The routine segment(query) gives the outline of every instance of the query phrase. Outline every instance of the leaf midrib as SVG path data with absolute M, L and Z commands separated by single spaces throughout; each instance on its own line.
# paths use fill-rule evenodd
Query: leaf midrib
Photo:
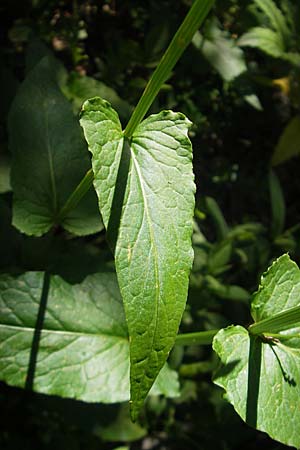
M 109 338 L 113 338 L 119 340 L 123 340 L 127 342 L 128 342 L 128 337 L 117 335 L 108 334 L 102 333 L 88 333 L 76 331 L 55 330 L 44 328 L 41 331 L 42 333 L 57 334 L 57 335 L 62 334 L 70 336 L 101 338 L 102 337 Z M 0 329 L 10 328 L 10 329 L 18 331 L 23 331 L 27 332 L 34 333 L 35 329 L 36 328 L 18 325 L 2 324 L 0 324 Z
M 141 190 L 143 198 L 144 208 L 145 214 L 147 218 L 147 221 L 149 229 L 151 241 L 153 244 L 155 264 L 154 263 L 155 273 L 155 281 L 156 279 L 155 288 L 155 327 L 150 348 L 150 354 L 152 353 L 154 346 L 154 340 L 156 335 L 158 322 L 158 309 L 159 303 L 160 283 L 158 265 L 158 256 L 157 249 L 155 241 L 154 233 L 150 217 L 149 209 L 146 194 L 144 188 L 143 180 L 140 168 L 134 152 L 131 146 L 130 149 L 132 158 L 137 175 L 137 177 Z M 150 355 L 148 355 L 147 360 L 149 359 Z
M 49 142 L 49 124 L 48 109 L 44 107 L 45 111 L 45 127 L 46 147 L 48 156 L 49 168 L 50 177 L 52 194 L 53 196 L 53 211 L 55 215 L 57 212 L 57 195 L 55 179 L 54 168 L 53 159 L 51 150 Z

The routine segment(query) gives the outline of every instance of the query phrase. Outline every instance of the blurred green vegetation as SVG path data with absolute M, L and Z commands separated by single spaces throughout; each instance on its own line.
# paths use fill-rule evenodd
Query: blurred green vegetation
M 151 113 L 170 108 L 185 113 L 194 124 L 190 134 L 194 151 L 194 167 L 197 191 L 193 241 L 195 256 L 188 301 L 181 328 L 185 332 L 214 329 L 231 324 L 250 324 L 249 301 L 262 273 L 274 258 L 287 251 L 295 261 L 300 262 L 300 118 L 300 4 L 287 0 L 224 0 L 217 3 L 201 31 L 197 33 L 152 106 Z M 60 229 L 41 238 L 25 237 L 11 225 L 12 194 L 9 180 L 10 152 L 8 145 L 7 116 L 19 85 L 42 57 L 51 54 L 56 58 L 56 72 L 62 92 L 70 102 L 76 117 L 84 100 L 97 94 L 105 98 L 117 109 L 125 126 L 151 74 L 192 2 L 188 0 L 164 0 L 158 1 L 78 0 L 2 0 L 0 7 L 1 26 L 0 79 L 0 271 L 13 273 L 25 270 L 47 270 L 59 274 L 71 282 L 77 282 L 96 270 L 103 261 L 113 262 L 102 232 L 83 238 L 75 237 Z M 0 426 L 0 449 L 131 449 L 251 449 L 278 450 L 286 448 L 242 423 L 229 404 L 223 399 L 221 390 L 211 384 L 211 376 L 218 362 L 209 347 L 175 347 L 168 362 L 180 373 L 181 393 L 178 399 L 149 398 L 139 425 L 130 423 L 126 405 L 97 405 L 34 394 L 1 385 L 0 402 L 4 414 Z

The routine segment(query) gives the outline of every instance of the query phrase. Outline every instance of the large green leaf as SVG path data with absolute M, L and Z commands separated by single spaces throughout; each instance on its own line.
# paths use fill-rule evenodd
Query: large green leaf
M 90 234 L 98 231 L 103 227 L 97 207 L 96 195 L 92 190 L 88 193 L 75 209 L 59 220 L 59 212 L 69 196 L 90 167 L 89 157 L 84 140 L 77 122 L 73 115 L 70 105 L 59 90 L 55 76 L 54 64 L 52 58 L 46 56 L 32 70 L 21 86 L 13 103 L 9 118 L 9 131 L 10 145 L 13 155 L 11 178 L 14 193 L 13 224 L 21 231 L 29 235 L 39 236 L 47 232 L 52 226 L 60 224 L 69 231 L 79 235 Z
M 285 444 L 300 447 L 300 328 L 298 322 L 292 329 L 279 332 L 276 338 L 271 339 L 251 335 L 247 330 L 240 326 L 234 326 L 221 330 L 214 338 L 213 347 L 221 359 L 222 365 L 215 375 L 214 382 L 226 390 L 226 396 L 237 412 L 249 425 L 266 432 L 273 438 Z M 278 313 L 300 305 L 300 272 L 295 263 L 290 260 L 288 256 L 284 255 L 273 263 L 267 273 L 263 276 L 259 290 L 254 296 L 252 304 L 252 315 L 256 321 L 269 318 Z
M 88 276 L 81 284 L 71 285 L 58 276 L 49 277 L 40 272 L 29 272 L 16 278 L 6 275 L 0 275 L 0 379 L 14 386 L 32 388 L 38 392 L 69 397 L 91 402 L 111 403 L 129 400 L 129 346 L 127 328 L 121 299 L 115 274 L 110 272 Z M 158 382 L 153 388 L 153 394 L 163 393 L 172 396 L 178 395 L 178 384 L 176 373 L 165 366 L 159 375 Z
M 99 207 L 112 244 L 115 249 L 115 257 L 118 279 L 124 303 L 130 338 L 132 414 L 135 418 L 142 403 L 173 345 L 186 301 L 188 285 L 188 278 L 193 256 L 191 244 L 192 222 L 194 203 L 194 189 L 191 144 L 186 134 L 190 123 L 182 114 L 165 111 L 149 117 L 137 127 L 130 142 L 124 140 L 118 116 L 109 103 L 99 98 L 95 98 L 86 102 L 83 107 L 81 121 L 89 147 L 93 155 L 94 184 L 99 198 Z

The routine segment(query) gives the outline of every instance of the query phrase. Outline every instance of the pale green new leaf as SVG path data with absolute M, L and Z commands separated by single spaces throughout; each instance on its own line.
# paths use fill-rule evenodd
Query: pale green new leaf
M 69 103 L 60 91 L 56 78 L 56 62 L 50 57 L 45 57 L 34 67 L 20 87 L 12 105 L 9 116 L 9 144 L 13 156 L 12 160 L 11 181 L 14 193 L 13 212 L 13 224 L 21 231 L 29 235 L 40 236 L 56 225 L 61 225 L 67 230 L 78 235 L 84 235 L 96 232 L 103 228 L 97 205 L 97 199 L 95 193 L 91 189 L 74 210 L 70 211 L 62 220 L 58 219 L 60 211 L 66 201 L 90 167 L 89 155 L 79 126 L 73 114 Z
M 282 39 L 285 44 L 288 44 L 291 37 L 291 31 L 287 25 L 287 21 L 281 10 L 277 7 L 276 3 L 272 0 L 254 0 L 254 3 L 265 13 L 269 20 L 271 25 L 276 32 L 278 32 Z
M 298 68 L 300 67 L 300 53 L 292 52 L 285 52 L 282 56 L 281 58 L 287 61 L 291 64 Z
M 290 159 L 291 158 L 300 154 L 300 116 L 294 116 L 290 121 L 285 128 L 281 135 L 274 152 L 272 158 L 272 165 L 275 166 L 280 164 Z
M 193 43 L 197 49 L 201 51 L 203 55 L 212 66 L 220 75 L 225 81 L 231 81 L 247 70 L 246 64 L 243 51 L 239 48 L 227 32 L 223 31 L 218 27 L 218 23 L 216 21 L 212 21 L 208 30 L 203 37 L 198 30 L 193 39 Z
M 129 346 L 127 328 L 121 299 L 115 274 L 108 272 L 99 273 L 88 277 L 80 284 L 71 285 L 58 276 L 50 276 L 48 292 L 45 292 L 47 275 L 40 272 L 29 272 L 18 277 L 0 275 L 0 379 L 11 385 L 19 387 L 29 387 L 38 392 L 74 398 L 90 402 L 114 403 L 129 400 Z M 152 393 L 173 396 L 178 395 L 178 382 L 176 374 L 165 365 L 160 375 Z M 36 322 L 40 322 L 40 335 L 37 346 L 35 346 L 37 332 L 35 330 Z M 43 322 L 38 317 L 38 310 L 46 309 Z
M 214 382 L 226 390 L 226 397 L 238 413 L 249 425 L 266 432 L 273 438 L 285 444 L 299 448 L 300 440 L 300 328 L 298 322 L 291 329 L 280 332 L 275 339 L 270 340 L 249 334 L 247 330 L 239 326 L 233 326 L 218 332 L 213 341 L 213 348 L 219 356 L 222 364 L 214 378 Z M 252 315 L 256 321 L 270 318 L 276 314 L 286 310 L 300 305 L 300 272 L 296 264 L 289 259 L 288 254 L 277 259 L 262 278 L 259 289 L 253 298 L 252 307 Z
M 190 123 L 182 114 L 166 111 L 150 116 L 137 127 L 130 142 L 124 140 L 118 116 L 108 103 L 97 97 L 86 102 L 83 107 L 81 121 L 93 158 L 94 184 L 99 200 L 99 207 L 110 239 L 115 250 L 115 259 L 119 284 L 124 303 L 130 338 L 132 417 L 135 418 L 147 394 L 173 346 L 187 297 L 188 279 L 193 257 L 191 244 L 192 222 L 194 206 L 194 186 L 192 168 L 192 149 L 187 134 Z
M 205 29 L 205 33 L 203 36 L 198 30 L 195 34 L 192 41 L 195 47 L 202 53 L 204 57 L 216 71 L 217 71 L 224 81 L 232 82 L 246 72 L 247 69 L 244 52 L 237 44 L 236 40 L 232 38 L 228 31 L 222 30 L 216 18 L 213 18 Z M 247 92 L 241 92 L 241 94 L 248 103 L 253 107 L 259 110 L 263 110 L 258 97 L 252 91 L 251 86 L 247 87 Z
M 278 58 L 281 58 L 285 51 L 284 45 L 280 34 L 274 31 L 267 28 L 258 27 L 254 27 L 240 37 L 238 41 L 238 45 L 242 47 L 247 46 L 257 48 L 271 56 Z

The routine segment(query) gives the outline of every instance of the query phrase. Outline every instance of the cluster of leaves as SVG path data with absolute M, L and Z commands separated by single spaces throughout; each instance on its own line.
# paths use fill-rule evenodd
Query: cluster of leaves
M 103 226 L 109 229 L 110 209 L 115 200 L 110 188 L 116 184 L 118 158 L 126 161 L 120 122 L 126 123 L 152 69 L 156 65 L 185 12 L 186 2 L 165 2 L 131 2 L 126 7 L 110 1 L 73 3 L 33 1 L 28 16 L 21 9 L 16 12 L 12 1 L 0 7 L 9 24 L 2 51 L 1 90 L 3 94 L 1 131 L 0 198 L 1 339 L 0 378 L 12 385 L 91 402 L 123 402 L 129 399 L 129 351 L 128 334 L 111 252 L 105 241 Z M 295 14 L 287 0 L 277 5 L 272 1 L 255 0 L 242 5 L 232 0 L 218 6 L 202 31 L 196 34 L 192 44 L 151 108 L 153 112 L 171 107 L 184 112 L 195 122 L 189 134 L 193 140 L 197 191 L 193 239 L 195 256 L 188 301 L 181 326 L 181 331 L 215 330 L 236 323 L 244 325 L 221 330 L 214 339 L 214 348 L 225 366 L 215 373 L 215 383 L 226 389 L 229 401 L 244 420 L 288 445 L 298 445 L 299 351 L 298 327 L 292 330 L 293 337 L 284 341 L 262 341 L 246 331 L 251 320 L 248 306 L 261 274 L 275 257 L 288 250 L 296 260 L 299 256 L 299 182 L 296 176 L 298 159 L 277 168 L 277 176 L 269 167 L 284 162 L 299 152 L 297 81 L 299 58 Z M 262 445 L 268 448 L 284 448 L 244 426 L 222 398 L 222 392 L 211 384 L 211 374 L 217 367 L 217 356 L 208 347 L 175 347 L 153 388 L 139 425 L 130 423 L 127 404 L 89 409 L 90 425 L 82 424 L 83 404 L 69 403 L 79 417 L 77 424 L 58 411 L 68 404 L 67 400 L 50 400 L 3 388 L 2 398 L 11 410 L 26 397 L 32 404 L 21 411 L 32 419 L 37 438 L 47 449 L 60 434 L 61 447 L 80 448 L 74 434 L 85 428 L 86 434 L 78 440 L 92 448 L 101 442 L 109 448 L 122 443 L 131 448 L 182 448 L 188 446 L 198 448 L 233 448 Z M 188 124 L 181 114 L 154 115 L 140 125 L 130 145 L 137 158 L 136 170 L 128 174 L 131 185 L 137 185 L 141 166 L 147 189 L 159 191 L 148 215 L 152 221 L 154 211 L 165 214 L 162 204 L 172 209 L 177 200 L 172 193 L 175 186 L 181 199 L 193 190 L 190 166 L 186 165 L 186 176 L 172 172 L 170 192 L 159 195 L 162 162 L 149 155 L 149 163 L 138 159 L 152 130 L 162 121 L 176 123 L 176 138 L 187 155 L 190 150 L 185 134 Z M 144 212 L 138 210 L 143 193 L 135 189 L 121 237 L 110 236 L 110 246 L 115 248 L 117 270 L 123 298 L 130 275 L 125 266 L 133 258 L 137 273 L 147 271 L 143 255 L 153 256 L 151 246 L 145 249 L 148 235 L 154 232 L 165 255 L 177 261 L 175 243 L 170 239 L 169 230 L 141 226 Z M 252 319 L 261 321 L 288 308 L 298 306 L 298 269 L 284 256 L 269 270 L 252 302 Z M 81 120 L 91 150 L 102 219 L 99 213 L 95 191 L 90 190 L 74 209 L 70 208 L 70 196 L 91 165 L 86 145 L 77 118 L 83 101 L 96 95 L 107 99 L 120 116 L 105 101 L 86 102 Z M 150 323 L 141 301 L 150 293 L 135 275 L 129 286 L 134 295 L 142 288 L 138 324 L 129 331 L 137 343 Z M 136 248 L 125 231 L 130 227 L 144 231 Z M 294 285 L 293 291 L 276 292 L 275 277 Z M 156 146 L 172 166 L 171 150 L 157 137 Z M 167 290 L 169 296 L 184 295 L 186 279 Z M 3 447 L 13 448 L 12 432 L 4 433 Z M 38 412 L 44 411 L 51 426 L 47 434 Z M 175 333 L 182 310 L 181 302 L 170 334 Z M 187 267 L 192 263 L 188 246 L 183 251 Z M 104 148 L 105 164 L 99 162 L 99 144 Z M 278 392 L 273 403 L 267 402 L 275 385 Z M 285 298 L 276 311 L 271 306 L 280 297 Z M 126 313 L 136 317 L 136 305 L 131 312 L 129 301 Z M 165 312 L 172 325 L 174 309 Z M 281 396 L 286 400 L 282 406 L 274 403 Z M 188 239 L 189 230 L 183 230 L 181 239 Z M 168 11 L 168 24 L 160 9 Z M 266 47 L 265 40 L 272 40 L 272 47 Z M 249 394 L 249 379 L 255 380 Z M 179 219 L 186 223 L 185 210 Z M 132 375 L 139 382 L 140 371 Z M 139 366 L 140 351 L 134 358 Z M 161 399 L 160 393 L 174 400 Z M 179 272 L 174 263 L 174 277 Z

